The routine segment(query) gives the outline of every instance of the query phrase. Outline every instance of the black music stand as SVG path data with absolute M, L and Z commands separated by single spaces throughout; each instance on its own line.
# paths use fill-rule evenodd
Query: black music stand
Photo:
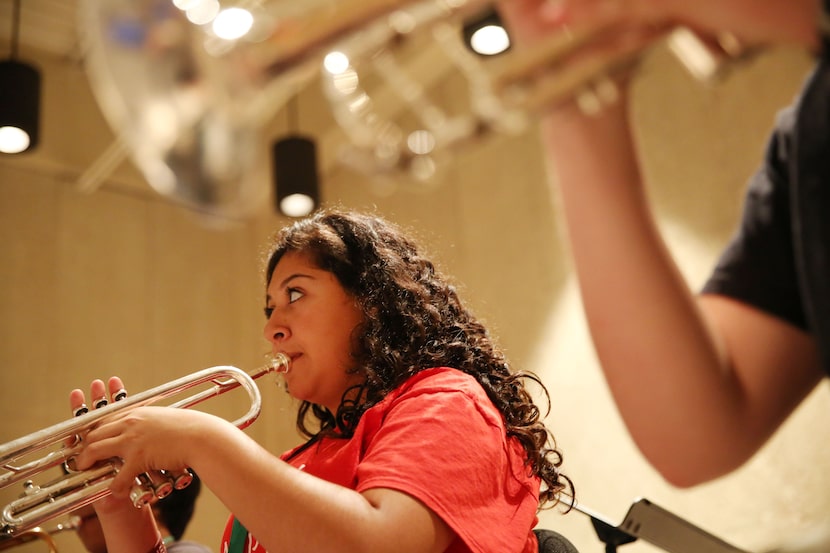
M 589 516 L 599 538 L 605 545 L 605 553 L 616 553 L 617 547 L 641 539 L 670 553 L 747 553 L 670 512 L 658 506 L 647 499 L 641 498 L 633 502 L 621 523 L 615 526 L 603 517 L 577 503 L 573 503 L 574 509 Z

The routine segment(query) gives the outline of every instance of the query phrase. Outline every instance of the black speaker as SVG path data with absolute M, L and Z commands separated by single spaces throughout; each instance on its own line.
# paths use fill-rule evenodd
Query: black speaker
M 279 212 L 285 215 L 293 217 L 301 217 L 309 214 L 319 206 L 320 199 L 316 157 L 316 143 L 308 137 L 293 135 L 282 138 L 274 143 L 273 148 L 275 197 L 276 207 Z
M 15 127 L 28 134 L 29 144 L 21 150 L 7 152 L 14 153 L 35 148 L 39 141 L 40 97 L 41 79 L 39 71 L 30 65 L 11 60 L 0 61 L 0 127 Z

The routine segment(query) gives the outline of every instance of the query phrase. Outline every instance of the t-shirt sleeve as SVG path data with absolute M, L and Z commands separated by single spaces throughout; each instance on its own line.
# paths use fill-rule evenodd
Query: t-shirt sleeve
M 523 450 L 516 440 L 507 440 L 500 415 L 481 391 L 483 399 L 467 391 L 426 386 L 404 392 L 388 409 L 358 469 L 358 491 L 381 487 L 396 489 L 416 498 L 438 514 L 473 551 L 521 551 L 535 522 L 539 483 L 524 464 Z M 499 531 L 493 532 L 494 525 L 498 525 Z
M 737 231 L 722 254 L 711 276 L 702 289 L 702 293 L 724 295 L 753 306 L 803 329 L 807 328 L 806 316 L 803 309 L 794 255 L 788 181 L 787 159 L 791 152 L 792 109 L 787 109 L 779 117 L 778 126 L 768 145 L 764 164 L 752 178 L 746 195 L 742 218 Z

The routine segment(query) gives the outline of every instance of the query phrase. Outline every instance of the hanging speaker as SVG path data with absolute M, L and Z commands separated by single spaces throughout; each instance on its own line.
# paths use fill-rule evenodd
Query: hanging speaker
M 314 141 L 306 136 L 292 135 L 280 139 L 274 143 L 273 148 L 275 197 L 276 207 L 280 213 L 292 217 L 300 217 L 308 215 L 319 206 L 319 183 L 316 158 L 316 145 Z
M 30 65 L 13 60 L 0 61 L 0 151 L 7 153 L 17 153 L 33 149 L 38 145 L 39 139 L 40 99 L 40 89 L 41 79 L 39 71 Z

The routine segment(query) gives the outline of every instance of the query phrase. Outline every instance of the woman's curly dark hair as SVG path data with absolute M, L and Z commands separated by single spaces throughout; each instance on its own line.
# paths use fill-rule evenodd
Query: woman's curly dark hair
M 363 413 L 413 375 L 428 368 L 444 366 L 458 369 L 476 378 L 504 418 L 508 435 L 518 439 L 527 453 L 527 464 L 541 479 L 540 505 L 556 504 L 562 491 L 573 494 L 573 483 L 558 470 L 563 460 L 553 437 L 542 421 L 542 415 L 525 386 L 525 380 L 535 381 L 550 401 L 547 390 L 537 376 L 526 372 L 512 371 L 503 353 L 496 348 L 487 331 L 462 304 L 454 288 L 419 251 L 415 244 L 394 225 L 376 216 L 340 211 L 323 211 L 283 229 L 276 236 L 266 269 L 266 284 L 270 280 L 277 264 L 286 252 L 301 252 L 308 255 L 319 268 L 333 273 L 346 291 L 353 295 L 363 313 L 363 323 L 356 328 L 352 338 L 355 365 L 365 376 L 364 385 L 346 394 L 335 414 L 322 406 L 303 401 L 298 412 L 297 428 L 310 439 L 316 434 L 334 433 L 346 437 L 351 436 Z M 306 424 L 309 416 L 315 417 L 320 429 L 312 433 Z

